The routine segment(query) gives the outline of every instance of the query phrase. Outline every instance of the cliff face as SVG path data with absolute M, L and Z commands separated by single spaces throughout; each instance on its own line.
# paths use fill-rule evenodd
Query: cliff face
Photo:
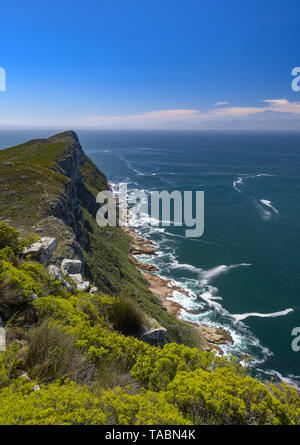
M 150 293 L 145 279 L 136 268 L 129 256 L 132 238 L 119 227 L 98 227 L 95 217 L 99 206 L 96 202 L 97 193 L 108 188 L 106 177 L 84 153 L 77 136 L 72 130 L 48 138 L 33 140 L 15 147 L 0 151 L 0 220 L 18 229 L 22 236 L 34 233 L 42 237 L 56 237 L 57 246 L 51 259 L 52 264 L 60 266 L 64 259 L 80 259 L 84 265 L 83 276 L 100 290 L 109 295 L 129 295 L 145 313 L 167 329 L 169 340 L 190 345 L 198 345 L 200 340 L 194 329 L 167 313 L 154 295 Z
M 65 142 L 66 146 L 62 155 L 52 169 L 63 175 L 67 178 L 62 192 L 58 200 L 51 204 L 50 211 L 50 215 L 63 221 L 66 225 L 70 227 L 74 233 L 74 238 L 81 248 L 85 249 L 89 248 L 88 225 L 83 215 L 83 208 L 95 218 L 97 207 L 95 196 L 90 192 L 85 184 L 83 176 L 80 171 L 80 167 L 84 166 L 88 160 L 83 151 L 75 132 L 71 131 L 60 135 L 56 135 L 48 140 L 55 142 Z M 105 176 L 94 165 L 94 175 L 101 177 L 103 180 L 102 188 L 108 188 Z M 74 253 L 78 255 L 83 259 L 83 255 L 77 247 Z
M 0 153 L 0 185 L 2 189 L 0 205 L 0 215 L 2 220 L 12 224 L 23 233 L 31 233 L 33 228 L 39 234 L 56 236 L 59 242 L 58 251 L 62 250 L 61 255 L 56 258 L 57 263 L 66 255 L 83 259 L 83 250 L 89 248 L 88 230 L 90 227 L 83 215 L 84 209 L 94 217 L 97 210 L 96 198 L 86 185 L 80 169 L 85 169 L 87 173 L 93 175 L 90 179 L 99 191 L 107 188 L 106 177 L 85 155 L 75 132 L 68 131 L 46 139 L 38 139 L 6 150 Z M 16 202 L 16 211 L 11 214 Z M 19 172 L 27 173 L 21 176 Z M 36 181 L 37 175 L 40 181 Z

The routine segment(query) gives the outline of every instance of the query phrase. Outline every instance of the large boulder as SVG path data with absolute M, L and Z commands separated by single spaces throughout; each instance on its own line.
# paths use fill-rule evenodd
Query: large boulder
M 167 342 L 168 344 L 167 333 L 167 329 L 163 327 L 154 319 L 149 319 L 148 322 L 150 325 L 150 327 L 144 327 L 144 333 L 141 335 L 140 339 L 145 342 L 151 345 L 162 346 L 164 346 Z
M 4 327 L 0 327 L 0 353 L 6 351 L 6 332 Z
M 82 274 L 83 272 L 83 262 L 80 260 L 68 259 L 64 259 L 61 264 L 61 268 L 63 273 L 67 275 L 76 274 Z
M 84 281 L 81 274 L 69 274 L 70 277 L 74 282 L 76 286 L 77 290 L 81 290 L 86 292 L 88 291 L 90 287 L 90 283 L 88 281 Z
M 43 237 L 40 239 L 41 240 L 34 243 L 30 246 L 24 249 L 23 254 L 26 256 L 30 255 L 33 259 L 41 262 L 42 263 L 48 262 L 51 258 L 56 247 L 57 243 L 56 238 L 47 237 Z
M 61 281 L 63 278 L 63 276 L 59 268 L 60 267 L 58 267 L 54 265 L 49 265 L 47 269 L 48 272 L 51 277 L 58 281 Z
M 54 265 L 49 265 L 47 269 L 48 272 L 51 277 L 58 281 L 61 281 L 61 285 L 65 287 L 66 287 L 69 292 L 73 292 L 73 288 L 72 287 L 67 281 L 63 279 L 63 276 L 61 271 L 60 268 Z

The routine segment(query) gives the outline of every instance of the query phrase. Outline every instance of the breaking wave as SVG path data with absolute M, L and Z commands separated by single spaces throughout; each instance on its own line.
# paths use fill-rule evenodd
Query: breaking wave
M 280 311 L 271 313 L 259 313 L 255 312 L 242 314 L 233 314 L 232 316 L 236 321 L 240 321 L 245 319 L 249 317 L 258 317 L 265 318 L 270 317 L 272 318 L 286 315 L 289 313 L 294 311 L 294 309 L 290 308 Z

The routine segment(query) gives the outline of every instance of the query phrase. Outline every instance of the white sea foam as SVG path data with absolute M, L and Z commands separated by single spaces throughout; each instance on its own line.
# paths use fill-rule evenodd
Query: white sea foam
M 275 175 L 264 173 L 259 173 L 261 174 L 247 175 L 248 174 L 240 175 L 233 183 L 233 188 L 240 193 L 242 192 L 238 185 L 242 185 L 244 180 L 248 179 L 252 179 L 258 177 L 269 176 L 273 176 Z
M 263 220 L 267 221 L 271 219 L 273 215 L 272 211 L 271 210 L 267 210 L 265 206 L 260 203 L 260 202 L 253 198 L 253 200 L 257 209 L 258 209 L 260 215 Z
M 189 264 L 179 263 L 175 258 L 170 266 L 171 269 L 181 269 L 188 270 L 192 272 L 199 273 L 203 270 L 201 269 Z
M 188 241 L 193 241 L 202 243 L 207 244 L 214 244 L 210 241 L 208 241 L 196 238 L 188 237 L 178 234 L 171 233 L 169 232 L 165 232 L 165 235 L 171 237 L 180 238 L 184 239 Z
M 271 201 L 263 199 L 261 199 L 260 202 L 266 206 L 272 209 L 274 212 L 278 214 L 279 212 L 273 205 L 272 207 Z
M 300 376 L 290 375 L 288 375 L 288 377 L 281 376 L 283 375 L 277 371 L 273 370 L 265 370 L 258 368 L 256 370 L 264 374 L 273 376 L 286 383 L 298 389 L 299 389 L 299 385 L 295 382 L 296 378 L 298 380 L 300 380 Z
M 253 264 L 247 263 L 241 263 L 239 264 L 235 264 L 227 266 L 228 265 L 220 265 L 208 270 L 202 270 L 200 274 L 201 280 L 200 278 L 200 282 L 203 286 L 209 282 L 214 278 L 220 275 L 228 272 L 233 269 L 241 267 L 248 267 L 252 265 Z
M 282 311 L 281 311 L 270 313 L 264 314 L 266 313 L 259 313 L 255 312 L 242 314 L 233 314 L 232 316 L 236 321 L 240 321 L 245 319 L 249 317 L 258 317 L 265 318 L 269 317 L 272 318 L 286 315 L 289 313 L 295 311 L 291 308 L 289 308 Z
M 241 191 L 238 186 L 238 184 L 242 184 L 243 182 L 243 178 L 239 177 L 236 181 L 233 182 L 233 188 L 240 193 L 241 193 Z

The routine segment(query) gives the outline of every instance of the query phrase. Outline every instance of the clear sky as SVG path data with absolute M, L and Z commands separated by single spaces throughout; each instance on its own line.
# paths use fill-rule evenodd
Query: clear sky
M 291 89 L 291 69 L 300 66 L 300 0 L 95 0 L 25 1 L 15 0 L 0 3 L 0 66 L 6 70 L 6 92 L 0 92 L 0 128 L 11 127 L 136 128 L 300 128 L 300 94 Z

